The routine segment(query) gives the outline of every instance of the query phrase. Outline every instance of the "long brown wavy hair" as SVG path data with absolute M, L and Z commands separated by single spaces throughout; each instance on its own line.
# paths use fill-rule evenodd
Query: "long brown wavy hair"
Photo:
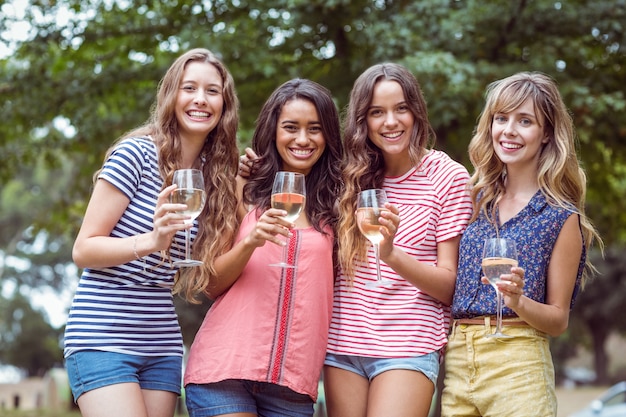
M 339 261 L 341 269 L 351 282 L 353 278 L 355 262 L 364 260 L 366 256 L 367 242 L 358 229 L 355 217 L 357 195 L 360 191 L 371 188 L 381 188 L 384 179 L 385 167 L 382 151 L 368 137 L 367 114 L 372 101 L 375 85 L 384 80 L 397 82 L 402 88 L 406 102 L 415 119 L 408 150 L 411 161 L 416 167 L 435 140 L 435 133 L 429 122 L 426 103 L 417 79 L 407 68 L 395 63 L 382 63 L 370 67 L 358 77 L 353 86 L 344 119 L 344 163 L 342 173 L 344 188 L 339 204 L 340 219 L 338 228 L 339 244 Z
M 156 101 L 152 107 L 150 117 L 145 124 L 124 134 L 118 141 L 131 137 L 151 137 L 158 151 L 158 162 L 161 175 L 164 180 L 164 188 L 172 184 L 173 172 L 181 167 L 182 154 L 178 120 L 175 114 L 176 99 L 186 67 L 191 62 L 209 63 L 215 67 L 221 76 L 223 84 L 222 96 L 224 101 L 222 115 L 216 127 L 207 135 L 205 143 L 200 155 L 207 199 L 203 211 L 198 217 L 199 231 L 192 248 L 193 258 L 203 260 L 204 265 L 187 270 L 183 279 L 177 274 L 174 292 L 179 294 L 188 301 L 197 303 L 197 295 L 204 292 L 210 281 L 215 277 L 214 260 L 230 248 L 234 239 L 238 224 L 236 216 L 237 198 L 235 181 L 238 167 L 238 152 L 236 136 L 239 118 L 239 104 L 232 76 L 224 64 L 210 50 L 198 48 L 188 51 L 176 59 L 159 83 Z
M 573 207 L 580 217 L 580 224 L 587 253 L 595 240 L 602 250 L 603 242 L 590 220 L 585 214 L 586 177 L 576 153 L 577 140 L 572 119 L 563 101 L 555 81 L 547 75 L 539 72 L 521 72 L 492 83 L 486 88 L 486 104 L 479 117 L 475 131 L 469 145 L 469 156 L 475 170 L 470 180 L 473 209 L 472 222 L 482 212 L 490 219 L 494 219 L 497 202 L 505 193 L 506 167 L 496 155 L 492 140 L 492 125 L 494 114 L 512 112 L 530 97 L 543 125 L 543 130 L 549 141 L 543 145 L 540 153 L 537 176 L 540 189 L 550 204 L 572 210 Z M 587 255 L 583 283 L 594 269 Z

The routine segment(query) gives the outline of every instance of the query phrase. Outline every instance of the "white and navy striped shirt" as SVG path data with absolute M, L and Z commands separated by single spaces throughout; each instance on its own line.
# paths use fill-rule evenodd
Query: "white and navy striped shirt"
M 64 338 L 64 357 L 81 350 L 99 350 L 146 356 L 182 356 L 183 350 L 182 336 L 174 306 L 171 290 L 176 269 L 156 251 L 140 260 L 133 260 L 125 264 L 107 268 L 86 268 L 81 277 L 70 310 Z M 129 205 L 109 236 L 123 238 L 151 231 L 156 201 L 164 181 L 159 173 L 156 147 L 150 138 L 131 138 L 120 142 L 105 163 L 98 177 L 112 184 L 129 198 Z M 170 256 L 175 259 L 184 257 L 184 232 L 178 232 L 170 250 Z M 197 234 L 197 222 L 191 230 L 192 239 Z

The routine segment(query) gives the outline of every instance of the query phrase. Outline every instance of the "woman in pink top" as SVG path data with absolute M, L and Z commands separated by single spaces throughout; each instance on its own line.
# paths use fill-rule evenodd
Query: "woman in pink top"
M 408 69 L 396 64 L 386 63 L 370 67 L 354 83 L 345 121 L 344 146 L 346 163 L 343 170 L 344 189 L 339 202 L 340 217 L 338 226 L 340 275 L 335 285 L 333 312 L 324 371 L 324 383 L 329 417 L 393 417 L 424 416 L 428 414 L 438 372 L 441 352 L 446 343 L 449 324 L 449 310 L 455 283 L 459 241 L 471 215 L 471 205 L 466 186 L 469 176 L 467 170 L 444 153 L 430 148 L 434 135 L 428 120 L 426 104 L 417 81 Z M 384 240 L 380 243 L 381 275 L 390 283 L 380 286 L 370 286 L 377 280 L 374 252 L 358 229 L 355 213 L 359 191 L 373 188 L 385 189 L 389 202 L 379 219 Z
M 276 89 L 261 110 L 252 141 L 253 150 L 259 157 L 252 162 L 251 177 L 245 185 L 240 181 L 242 200 L 240 212 L 241 225 L 233 248 L 215 261 L 217 277 L 206 289 L 207 296 L 215 300 L 193 342 L 185 374 L 186 402 L 191 417 L 228 416 L 312 416 L 317 395 L 318 382 L 323 364 L 331 315 L 335 244 L 336 203 L 340 187 L 340 167 L 342 155 L 338 114 L 329 90 L 310 80 L 294 79 Z M 291 171 L 306 174 L 306 202 L 304 211 L 293 224 L 281 218 L 287 212 L 270 208 L 272 184 L 276 171 Z M 288 237 L 288 258 L 298 265 L 296 269 L 268 266 L 282 258 L 284 237 Z

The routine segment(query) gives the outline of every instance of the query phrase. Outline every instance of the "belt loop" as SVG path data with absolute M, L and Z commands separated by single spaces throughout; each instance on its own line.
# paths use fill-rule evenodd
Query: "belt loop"
M 485 325 L 485 329 L 486 327 L 487 332 L 490 332 L 491 328 L 490 319 L 492 318 L 489 316 L 485 316 L 484 319 Z

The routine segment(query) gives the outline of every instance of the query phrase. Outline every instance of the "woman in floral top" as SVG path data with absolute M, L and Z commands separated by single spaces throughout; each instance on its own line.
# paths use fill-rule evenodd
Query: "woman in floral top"
M 584 211 L 585 177 L 575 153 L 575 135 L 572 121 L 553 79 L 541 73 L 519 73 L 493 83 L 487 89 L 486 104 L 469 147 L 469 154 L 475 171 L 470 181 L 474 214 L 461 240 L 458 273 L 452 307 L 453 324 L 446 352 L 444 390 L 442 396 L 442 416 L 528 416 L 530 405 L 534 416 L 556 416 L 554 371 L 547 337 L 560 335 L 567 329 L 570 311 L 580 288 L 592 266 L 586 256 L 592 241 L 600 239 Z M 495 327 L 496 301 L 493 289 L 482 275 L 481 264 L 483 241 L 497 236 L 513 239 L 518 249 L 519 265 L 501 277 L 504 281 L 497 284 L 504 297 L 504 332 L 513 338 L 502 339 L 485 337 Z

